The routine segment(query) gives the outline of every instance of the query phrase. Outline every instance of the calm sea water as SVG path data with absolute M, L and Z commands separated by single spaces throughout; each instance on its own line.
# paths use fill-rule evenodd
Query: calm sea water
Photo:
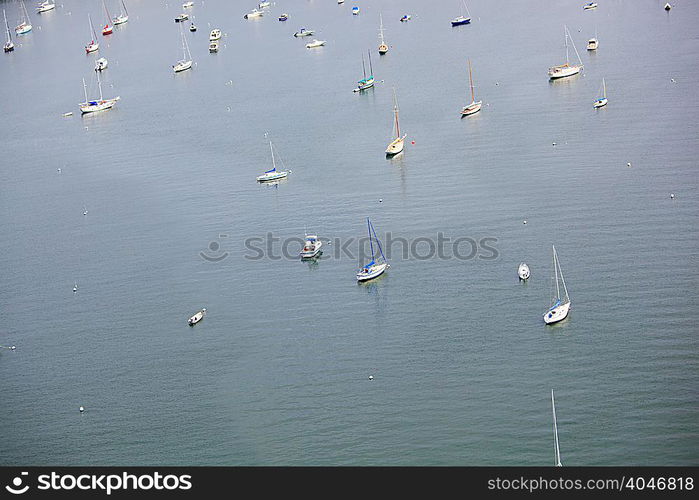
M 382 1 L 278 1 L 262 19 L 243 20 L 255 2 L 199 0 L 191 11 L 199 31 L 185 31 L 196 67 L 176 76 L 170 67 L 182 54 L 178 2 L 127 1 L 130 20 L 101 42 L 98 54 L 85 55 L 90 11 L 97 30 L 105 18 L 100 2 L 65 0 L 52 12 L 37 15 L 29 2 L 33 32 L 16 38 L 16 51 L 0 56 L 3 128 L 0 176 L 1 344 L 17 350 L 0 349 L 1 465 L 553 465 L 550 390 L 554 388 L 563 465 L 699 465 L 699 363 L 698 348 L 699 210 L 698 139 L 699 6 L 682 0 L 667 14 L 658 0 L 600 2 L 597 11 L 582 11 L 583 2 L 468 1 L 473 24 L 452 28 L 449 21 L 460 13 L 460 2 Z M 365 235 L 367 215 L 382 238 L 496 237 L 497 259 L 423 259 L 394 252 L 386 276 L 362 286 L 354 281 L 358 258 L 338 256 L 332 245 L 315 265 L 287 259 L 246 260 L 246 237 L 302 237 L 305 229 L 342 242 Z M 551 245 L 555 243 L 573 304 L 567 321 L 547 328 L 541 318 L 550 301 Z M 97 92 L 93 61 L 102 55 L 110 61 L 102 75 L 104 96 L 122 96 L 114 110 L 80 117 L 84 77 L 91 97 Z M 550 84 L 546 69 L 565 60 L 564 23 L 585 65 L 584 74 Z M 407 140 L 403 156 L 387 161 L 382 153 L 390 139 L 394 87 Z M 266 132 L 292 175 L 278 186 L 259 186 L 254 178 L 272 165 Z M 377 83 L 362 96 L 353 91 L 369 49 Z M 460 120 L 459 111 L 470 99 L 467 61 L 470 57 L 480 114 Z M 291 36 L 300 26 L 316 30 L 325 47 L 306 50 L 308 39 Z M 220 53 L 208 53 L 208 32 L 216 26 L 224 32 Z M 381 57 L 376 53 L 380 12 L 391 51 Z M 11 28 L 18 23 L 19 2 L 3 1 Z M 520 284 L 515 271 L 522 260 L 533 269 L 529 282 Z M 592 109 L 604 77 L 610 105 Z M 195 328 L 187 327 L 186 319 L 203 306 L 209 313 Z M 597 32 L 598 52 L 585 51 L 586 40 Z

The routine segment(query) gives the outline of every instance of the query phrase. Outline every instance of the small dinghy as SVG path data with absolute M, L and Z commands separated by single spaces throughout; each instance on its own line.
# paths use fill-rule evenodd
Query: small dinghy
M 206 309 L 204 308 L 203 308 L 191 317 L 188 320 L 189 327 L 194 325 L 202 320 L 206 313 Z
M 527 264 L 523 262 L 519 264 L 518 271 L 518 275 L 520 280 L 527 280 L 530 276 L 530 270 Z

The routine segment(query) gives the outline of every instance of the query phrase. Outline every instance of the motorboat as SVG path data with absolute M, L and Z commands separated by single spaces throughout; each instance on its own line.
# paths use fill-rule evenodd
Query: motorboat
M 203 318 L 206 314 L 206 310 L 204 307 L 188 319 L 188 324 L 189 326 L 193 326 L 202 320 Z
M 173 19 L 176 22 L 182 22 L 188 19 L 189 17 L 187 13 L 182 13 Z
M 260 17 L 264 15 L 263 11 L 257 9 L 253 9 L 252 11 L 244 15 L 244 19 L 248 19 Z
M 517 273 L 519 277 L 520 280 L 527 280 L 530 276 L 530 269 L 526 263 L 523 262 L 519 265 Z
M 211 30 L 209 39 L 210 41 L 219 40 L 221 37 L 221 30 L 217 28 Z
M 108 61 L 106 58 L 102 57 L 96 60 L 95 70 L 98 71 L 102 71 L 108 67 Z
M 219 43 L 221 43 L 217 40 L 211 40 L 209 46 L 209 52 L 217 52 L 219 48 Z
M 46 12 L 54 9 L 55 7 L 55 3 L 50 0 L 46 0 L 38 5 L 36 9 L 38 14 L 39 13 Z
M 308 30 L 302 27 L 300 30 L 294 33 L 294 37 L 301 37 L 310 36 L 316 33 L 312 30 Z
M 320 40 L 314 39 L 313 41 L 307 44 L 306 43 L 306 48 L 312 48 L 319 47 L 325 45 L 326 41 L 324 40 Z
M 322 242 L 318 239 L 317 235 L 308 235 L 308 233 L 305 237 L 305 242 L 300 254 L 301 259 L 307 259 L 312 258 L 318 255 L 322 246 Z

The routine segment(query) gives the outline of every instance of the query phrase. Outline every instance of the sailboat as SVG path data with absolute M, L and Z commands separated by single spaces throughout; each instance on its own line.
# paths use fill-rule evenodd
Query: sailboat
M 21 5 L 20 9 L 22 18 L 20 23 L 15 29 L 16 34 L 19 35 L 28 33 L 32 30 L 32 26 L 29 21 L 29 16 L 25 4 L 23 0 L 21 0 Z
M 572 76 L 580 72 L 583 68 L 582 62 L 568 31 L 567 26 L 564 25 L 566 53 L 566 63 L 562 65 L 551 67 L 548 71 L 548 75 L 551 80 Z M 578 58 L 579 64 L 570 64 L 569 59 L 569 54 L 568 43 L 569 37 Z
M 92 23 L 90 14 L 88 14 L 89 21 L 90 25 L 92 39 L 90 43 L 86 46 L 85 47 L 86 53 L 90 53 L 98 50 L 99 48 L 99 43 L 95 41 L 97 37 Z
M 379 276 L 384 273 L 386 269 L 390 267 L 386 260 L 381 247 L 380 242 L 371 223 L 369 218 L 367 218 L 368 232 L 372 256 L 371 261 L 360 269 L 356 275 L 357 282 L 362 282 L 370 280 Z M 378 257 L 375 253 L 373 241 L 375 240 L 381 257 L 380 262 L 376 261 Z
M 14 44 L 12 41 L 8 23 L 5 11 L 5 9 L 3 9 L 3 13 L 6 26 L 7 40 L 5 44 L 4 45 L 4 52 L 9 52 L 14 50 Z
M 56 4 L 52 1 L 50 0 L 46 0 L 44 1 L 38 5 L 36 9 L 38 14 L 39 13 L 46 12 L 54 9 Z
M 560 266 L 555 248 L 553 245 L 553 261 L 556 286 L 556 295 L 552 301 L 552 305 L 549 309 L 543 316 L 546 324 L 552 324 L 561 321 L 567 317 L 571 304 L 567 289 Z M 564 290 L 564 296 L 561 298 L 559 283 L 559 274 Z
M 379 54 L 382 55 L 386 53 L 389 49 L 388 45 L 385 43 L 384 34 L 384 29 L 382 20 L 382 16 L 380 13 L 380 27 L 379 31 L 380 39 L 380 43 L 378 49 Z
M 365 68 L 365 64 L 364 59 L 362 54 L 362 60 L 363 72 L 364 78 L 358 81 L 358 87 L 353 91 L 357 92 L 368 89 L 374 86 L 374 82 L 373 69 L 371 63 L 370 51 L 368 51 L 370 68 L 370 74 L 371 75 L 367 76 Z
M 101 83 L 99 72 L 96 72 L 99 90 L 99 100 L 89 100 L 87 96 L 87 86 L 83 77 L 83 84 L 85 91 L 85 102 L 79 104 L 80 109 L 83 115 L 84 114 L 100 111 L 112 108 L 120 98 L 119 96 L 114 98 L 106 99 L 103 98 Z
M 276 167 L 275 157 L 273 147 L 271 139 L 269 142 L 272 159 L 273 168 L 269 170 L 258 176 L 257 176 L 256 180 L 259 182 L 265 182 L 279 180 L 287 177 L 289 172 L 284 170 L 277 170 Z
M 464 1 L 462 0 L 462 11 L 461 15 L 453 19 L 451 22 L 452 27 L 460 25 L 469 24 L 471 20 L 470 13 Z M 468 15 L 464 15 L 464 8 L 465 8 Z
M 594 108 L 599 108 L 604 106 L 607 104 L 608 100 L 606 96 L 606 86 L 604 78 L 602 80 L 602 97 L 597 99 L 594 104 Z
M 530 276 L 530 269 L 528 265 L 524 262 L 521 262 L 519 266 L 517 271 L 519 279 L 523 281 L 526 281 Z
M 118 16 L 113 19 L 113 25 L 117 25 L 125 23 L 128 21 L 128 14 L 127 10 L 125 6 L 124 0 L 121 0 L 122 10 Z
M 552 389 L 551 394 L 552 408 L 553 418 L 554 436 L 554 440 L 555 466 L 561 467 L 562 465 L 560 457 L 560 453 L 558 436 L 557 429 L 557 424 L 555 408 L 554 392 Z
M 175 73 L 190 69 L 193 63 L 187 42 L 182 29 L 182 25 L 180 25 L 181 36 L 182 40 L 183 58 L 176 63 L 172 66 Z
M 395 94 L 395 88 L 393 89 L 394 97 L 394 119 L 393 130 L 395 134 L 394 138 L 389 144 L 385 151 L 387 157 L 391 157 L 403 151 L 404 145 L 405 133 L 401 138 L 400 132 L 400 128 L 399 121 L 397 100 Z
M 482 105 L 482 101 L 475 102 L 474 88 L 473 84 L 472 77 L 471 63 L 469 58 L 468 62 L 469 68 L 469 76 L 471 93 L 472 99 L 471 103 L 463 107 L 461 111 L 461 116 L 467 116 L 475 113 L 481 110 Z
M 102 30 L 102 35 L 107 35 L 112 34 L 113 30 L 113 27 L 109 24 L 111 20 L 111 17 L 107 8 L 106 5 L 103 0 L 103 4 L 106 14 L 106 18 L 107 20 L 105 25 Z

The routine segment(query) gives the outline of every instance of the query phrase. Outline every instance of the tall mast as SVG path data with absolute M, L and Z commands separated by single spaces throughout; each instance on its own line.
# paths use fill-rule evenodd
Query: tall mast
M 470 85 L 472 97 L 472 102 L 475 102 L 474 88 L 473 86 L 471 68 L 471 63 L 469 58 L 468 62 L 469 66 L 469 75 Z
M 606 86 L 604 78 L 603 79 L 603 97 L 606 98 Z
M 372 262 L 374 259 L 374 253 L 372 240 L 371 233 L 371 226 L 369 218 L 367 217 L 368 230 L 368 234 L 370 242 L 370 246 L 372 255 Z
M 557 257 L 556 253 L 555 246 L 553 246 L 553 259 L 555 275 L 556 287 L 556 299 L 560 301 L 560 295 L 558 279 L 558 270 Z
M 377 236 L 374 227 L 373 229 L 373 225 L 371 225 L 371 229 L 373 233 L 375 240 L 376 238 L 378 248 L 379 248 L 380 253 L 384 261 L 386 261 L 385 255 L 383 253 L 379 238 Z
M 400 138 L 400 132 L 399 123 L 398 112 L 399 112 L 397 104 L 397 99 L 395 93 L 395 88 L 393 88 L 394 98 L 394 108 L 395 122 L 396 134 L 396 138 Z
M 270 149 L 272 158 L 273 166 L 273 170 L 276 170 L 276 165 L 275 161 L 274 156 L 272 145 L 272 143 L 270 139 Z
M 370 68 L 370 76 L 373 77 L 373 70 L 371 60 L 370 53 L 371 53 L 369 49 L 368 51 L 369 60 Z
M 384 36 L 383 31 L 384 31 L 382 19 L 382 15 L 380 13 L 380 36 L 381 44 L 384 44 Z
M 108 26 L 111 19 L 111 18 L 110 14 L 106 6 L 106 4 L 103 0 L 103 5 L 105 9 L 105 11 L 107 15 L 107 24 Z
M 366 79 L 365 62 L 363 57 L 363 53 L 362 55 L 362 59 L 363 73 L 364 79 Z
M 101 81 L 99 76 L 99 72 L 97 72 L 98 86 L 99 87 L 100 101 L 104 100 L 103 99 L 103 97 L 101 85 Z
M 569 62 L 569 54 L 567 41 L 568 39 L 568 33 L 567 26 L 564 25 L 565 40 L 566 54 L 566 64 L 570 63 Z
M 87 104 L 88 100 L 86 85 L 85 80 L 83 77 L 83 83 L 85 95 L 85 101 Z
M 560 458 L 560 453 L 558 437 L 557 428 L 557 423 L 556 419 L 555 406 L 554 393 L 552 389 L 551 394 L 552 405 L 553 419 L 554 430 L 555 444 L 555 466 L 562 466 Z
M 121 1 L 124 11 L 124 12 L 128 17 L 128 12 L 125 6 L 124 0 Z
M 560 263 L 557 258 L 556 259 L 558 266 L 559 272 L 564 289 L 565 293 L 565 302 L 569 302 L 569 298 L 567 288 L 565 284 L 564 278 L 563 275 L 562 270 L 560 267 Z
M 8 39 L 7 40 L 8 43 L 11 42 L 11 37 L 9 27 L 6 16 L 5 9 L 3 9 L 4 18 L 6 26 L 7 35 Z

